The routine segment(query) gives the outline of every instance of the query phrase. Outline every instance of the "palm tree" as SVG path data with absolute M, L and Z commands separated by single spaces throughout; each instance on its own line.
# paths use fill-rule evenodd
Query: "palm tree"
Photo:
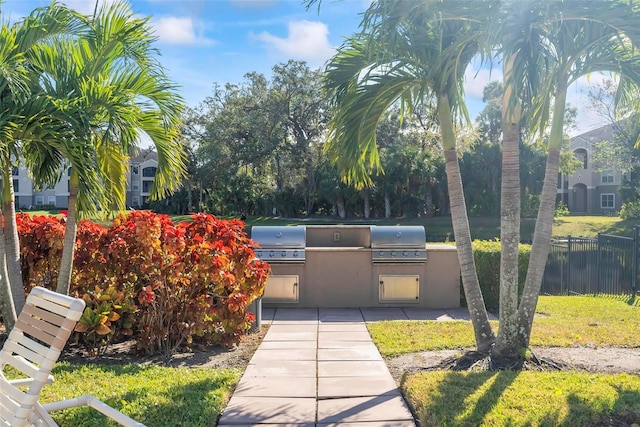
M 544 8 L 545 18 L 538 28 L 544 35 L 544 45 L 547 49 L 545 57 L 550 60 L 548 78 L 544 83 L 538 97 L 542 102 L 537 107 L 534 123 L 542 127 L 546 126 L 549 110 L 553 110 L 548 145 L 548 156 L 540 206 L 537 218 L 525 287 L 518 311 L 518 340 L 521 348 L 528 348 L 531 329 L 549 248 L 555 203 L 560 154 L 564 136 L 563 124 L 566 107 L 567 89 L 579 78 L 595 72 L 613 72 L 621 76 L 617 99 L 621 101 L 621 105 L 636 103 L 633 107 L 637 110 L 638 90 L 640 86 L 640 32 L 637 23 L 640 18 L 640 1 L 625 2 L 612 0 L 607 2 L 581 3 L 557 1 L 552 5 Z M 517 78 L 513 83 L 518 84 Z
M 66 294 L 69 290 L 77 229 L 76 214 L 85 215 L 124 209 L 129 158 L 141 134 L 147 135 L 157 149 L 159 164 L 151 194 L 153 198 L 161 198 L 178 188 L 185 173 L 185 154 L 179 139 L 180 114 L 184 106 L 155 57 L 152 45 L 154 38 L 145 19 L 136 18 L 126 3 L 115 3 L 98 9 L 93 17 L 78 17 L 85 24 L 79 38 L 62 40 L 49 51 L 41 51 L 37 63 L 48 72 L 43 84 L 46 92 L 58 97 L 69 97 L 67 112 L 68 122 L 73 130 L 73 135 L 61 150 L 71 165 L 68 213 L 57 291 Z M 88 162 L 97 173 L 98 184 L 82 179 Z M 85 152 L 84 158 L 81 162 L 73 155 L 78 152 Z M 63 58 L 56 52 L 64 52 Z
M 466 19 L 449 20 L 446 8 L 441 4 L 431 4 L 427 2 L 401 2 L 381 0 L 372 4 L 364 15 L 360 33 L 348 40 L 328 64 L 325 85 L 335 93 L 336 109 L 327 146 L 327 150 L 347 183 L 361 187 L 371 183 L 370 174 L 380 169 L 376 140 L 376 127 L 387 109 L 399 102 L 402 110 L 408 112 L 430 99 L 435 103 L 439 122 L 445 160 L 453 227 L 456 240 L 464 290 L 472 320 L 478 351 L 487 352 L 495 341 L 478 282 L 471 245 L 471 238 L 456 148 L 455 118 L 458 113 L 469 121 L 463 100 L 462 83 L 465 70 L 479 48 L 472 35 L 483 26 L 475 17 L 483 16 L 484 3 L 480 9 L 477 2 L 457 2 L 465 7 Z
M 0 245 L 0 263 L 2 311 L 4 320 L 8 328 L 12 327 L 16 313 L 22 309 L 25 299 L 20 264 L 20 255 L 15 214 L 14 192 L 11 171 L 23 151 L 39 153 L 38 158 L 49 157 L 66 134 L 66 125 L 55 118 L 60 108 L 51 98 L 40 92 L 37 83 L 42 75 L 30 65 L 35 52 L 63 34 L 72 33 L 77 29 L 77 22 L 70 10 L 54 3 L 48 7 L 37 9 L 25 19 L 12 25 L 3 24 L 0 30 L 0 112 L 0 164 L 2 179 L 2 208 L 4 220 Z M 43 181 L 52 182 L 57 173 L 56 168 L 42 169 Z

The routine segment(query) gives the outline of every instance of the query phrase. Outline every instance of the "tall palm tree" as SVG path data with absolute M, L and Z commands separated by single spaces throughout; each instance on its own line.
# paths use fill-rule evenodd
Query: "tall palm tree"
M 336 112 L 331 124 L 331 133 L 326 147 L 346 181 L 357 186 L 370 185 L 370 174 L 380 169 L 376 140 L 376 126 L 388 108 L 398 102 L 407 113 L 428 99 L 435 101 L 444 153 L 453 227 L 457 246 L 464 290 L 472 321 L 478 350 L 485 352 L 491 348 L 495 340 L 488 318 L 477 277 L 471 244 L 471 238 L 456 148 L 455 117 L 459 114 L 469 122 L 463 99 L 462 81 L 467 66 L 480 49 L 473 36 L 483 25 L 476 17 L 482 16 L 485 5 L 474 1 L 458 2 L 467 19 L 448 19 L 449 13 L 443 2 L 439 3 L 379 0 L 371 4 L 364 16 L 360 33 L 343 45 L 327 67 L 326 86 L 335 93 Z
M 79 37 L 60 41 L 48 51 L 41 50 L 38 64 L 48 71 L 44 84 L 46 92 L 54 96 L 70 98 L 66 112 L 73 134 L 62 150 L 72 166 L 69 183 L 69 201 L 63 251 L 57 289 L 61 293 L 69 293 L 77 226 L 76 212 L 82 215 L 124 209 L 129 158 L 142 134 L 146 135 L 155 145 L 159 162 L 151 197 L 156 198 L 163 197 L 177 188 L 185 174 L 185 153 L 178 137 L 183 103 L 158 62 L 152 44 L 155 39 L 146 19 L 137 18 L 125 2 L 101 6 L 92 17 L 78 16 L 84 25 Z M 100 185 L 92 185 L 82 178 L 87 162 L 92 163 Z M 73 155 L 77 152 L 85 152 L 84 160 L 78 163 Z M 61 58 L 56 52 L 65 52 Z
M 4 219 L 0 245 L 0 295 L 5 323 L 10 329 L 15 319 L 15 313 L 22 309 L 25 299 L 20 266 L 20 255 L 15 214 L 14 192 L 11 171 L 24 150 L 40 151 L 42 158 L 65 137 L 66 125 L 55 118 L 60 109 L 51 98 L 40 92 L 37 82 L 41 76 L 38 71 L 31 66 L 34 52 L 64 34 L 73 33 L 77 28 L 77 22 L 70 10 L 53 2 L 49 7 L 37 9 L 24 19 L 12 25 L 3 24 L 0 30 L 0 169 L 2 179 L 2 208 Z M 57 173 L 56 168 L 42 169 L 42 174 L 50 183 Z
M 544 46 L 547 50 L 545 56 L 550 62 L 550 71 L 538 98 L 541 102 L 537 106 L 534 122 L 543 128 L 548 121 L 550 109 L 552 113 L 548 147 L 548 156 L 540 206 L 537 218 L 526 281 L 518 312 L 519 345 L 523 348 L 528 347 L 532 324 L 549 248 L 555 203 L 559 161 L 564 135 L 564 118 L 566 107 L 567 89 L 581 77 L 597 72 L 613 72 L 621 76 L 617 99 L 624 104 L 634 103 L 637 112 L 637 95 L 640 88 L 640 30 L 637 24 L 640 19 L 640 2 L 636 0 L 576 3 L 558 0 L 544 8 L 545 18 L 538 29 L 544 34 Z

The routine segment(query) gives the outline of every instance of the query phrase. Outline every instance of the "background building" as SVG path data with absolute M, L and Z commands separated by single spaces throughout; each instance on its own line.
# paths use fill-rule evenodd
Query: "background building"
M 612 214 L 620 210 L 622 203 L 618 188 L 624 178 L 629 179 L 629 172 L 625 173 L 611 169 L 607 169 L 592 159 L 597 149 L 597 144 L 604 141 L 613 141 L 615 134 L 615 125 L 611 124 L 588 132 L 572 138 L 570 148 L 577 159 L 581 162 L 581 166 L 571 176 L 560 174 L 558 182 L 558 201 L 562 201 L 567 205 L 570 212 L 574 213 L 597 214 Z
M 32 180 L 24 167 L 14 167 L 12 171 L 16 209 L 51 208 L 64 209 L 68 208 L 69 180 L 71 173 L 71 166 L 62 173 L 60 181 L 54 187 L 40 190 L 35 189 Z M 132 208 L 140 208 L 146 205 L 155 176 L 158 164 L 157 152 L 146 149 L 130 159 L 130 165 L 127 185 L 126 206 Z

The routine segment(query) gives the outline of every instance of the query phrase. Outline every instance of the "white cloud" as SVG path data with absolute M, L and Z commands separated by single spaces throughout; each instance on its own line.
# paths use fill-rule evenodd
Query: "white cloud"
M 96 0 L 65 0 L 62 2 L 70 8 L 82 14 L 87 15 L 92 15 L 96 8 Z M 97 0 L 98 8 L 99 9 L 104 6 L 108 7 L 113 4 L 117 2 L 117 0 Z
M 263 32 L 253 36 L 257 41 L 262 42 L 273 55 L 287 59 L 294 59 L 307 60 L 314 65 L 318 65 L 329 59 L 335 52 L 335 48 L 331 46 L 328 40 L 329 29 L 324 23 L 304 20 L 301 21 L 292 21 L 288 23 L 288 36 L 285 38 L 275 36 L 267 32 Z
M 502 81 L 502 70 L 497 67 L 490 69 L 483 68 L 481 69 L 477 69 L 472 65 L 467 70 L 465 74 L 465 95 L 468 97 L 475 98 L 482 101 L 484 88 L 492 81 Z
M 161 42 L 180 45 L 207 44 L 212 44 L 213 41 L 203 37 L 201 31 L 197 31 L 193 20 L 189 17 L 176 17 L 169 16 L 153 19 L 151 23 L 157 36 Z

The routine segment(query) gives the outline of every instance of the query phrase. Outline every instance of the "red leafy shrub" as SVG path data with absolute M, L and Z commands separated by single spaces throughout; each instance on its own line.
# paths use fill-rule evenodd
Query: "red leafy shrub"
M 64 220 L 51 216 L 31 216 L 26 213 L 18 213 L 16 218 L 18 231 L 20 239 L 22 275 L 27 294 L 35 286 L 39 285 L 52 289 L 56 288 L 59 266 L 62 253 L 65 225 Z
M 133 332 L 139 350 L 149 353 L 159 352 L 170 354 L 180 347 L 191 345 L 194 339 L 231 345 L 248 329 L 253 318 L 246 308 L 262 294 L 269 271 L 268 264 L 254 259 L 251 240 L 244 234 L 242 222 L 219 220 L 212 215 L 195 214 L 191 223 L 173 224 L 168 216 L 145 211 L 133 211 L 116 219 L 110 228 L 82 220 L 78 228 L 71 293 L 84 298 L 93 314 L 88 313 L 83 332 L 94 334 L 91 341 L 96 345 L 96 337 L 103 337 L 102 346 L 120 331 Z M 51 217 L 30 218 L 22 214 L 19 218 L 25 288 L 40 284 L 54 289 L 61 252 L 64 221 Z M 136 309 L 127 309 L 127 327 L 111 327 L 105 323 L 121 320 L 116 314 L 100 315 L 104 299 L 97 292 L 118 292 L 118 303 L 109 305 L 110 313 L 117 313 L 122 304 Z

